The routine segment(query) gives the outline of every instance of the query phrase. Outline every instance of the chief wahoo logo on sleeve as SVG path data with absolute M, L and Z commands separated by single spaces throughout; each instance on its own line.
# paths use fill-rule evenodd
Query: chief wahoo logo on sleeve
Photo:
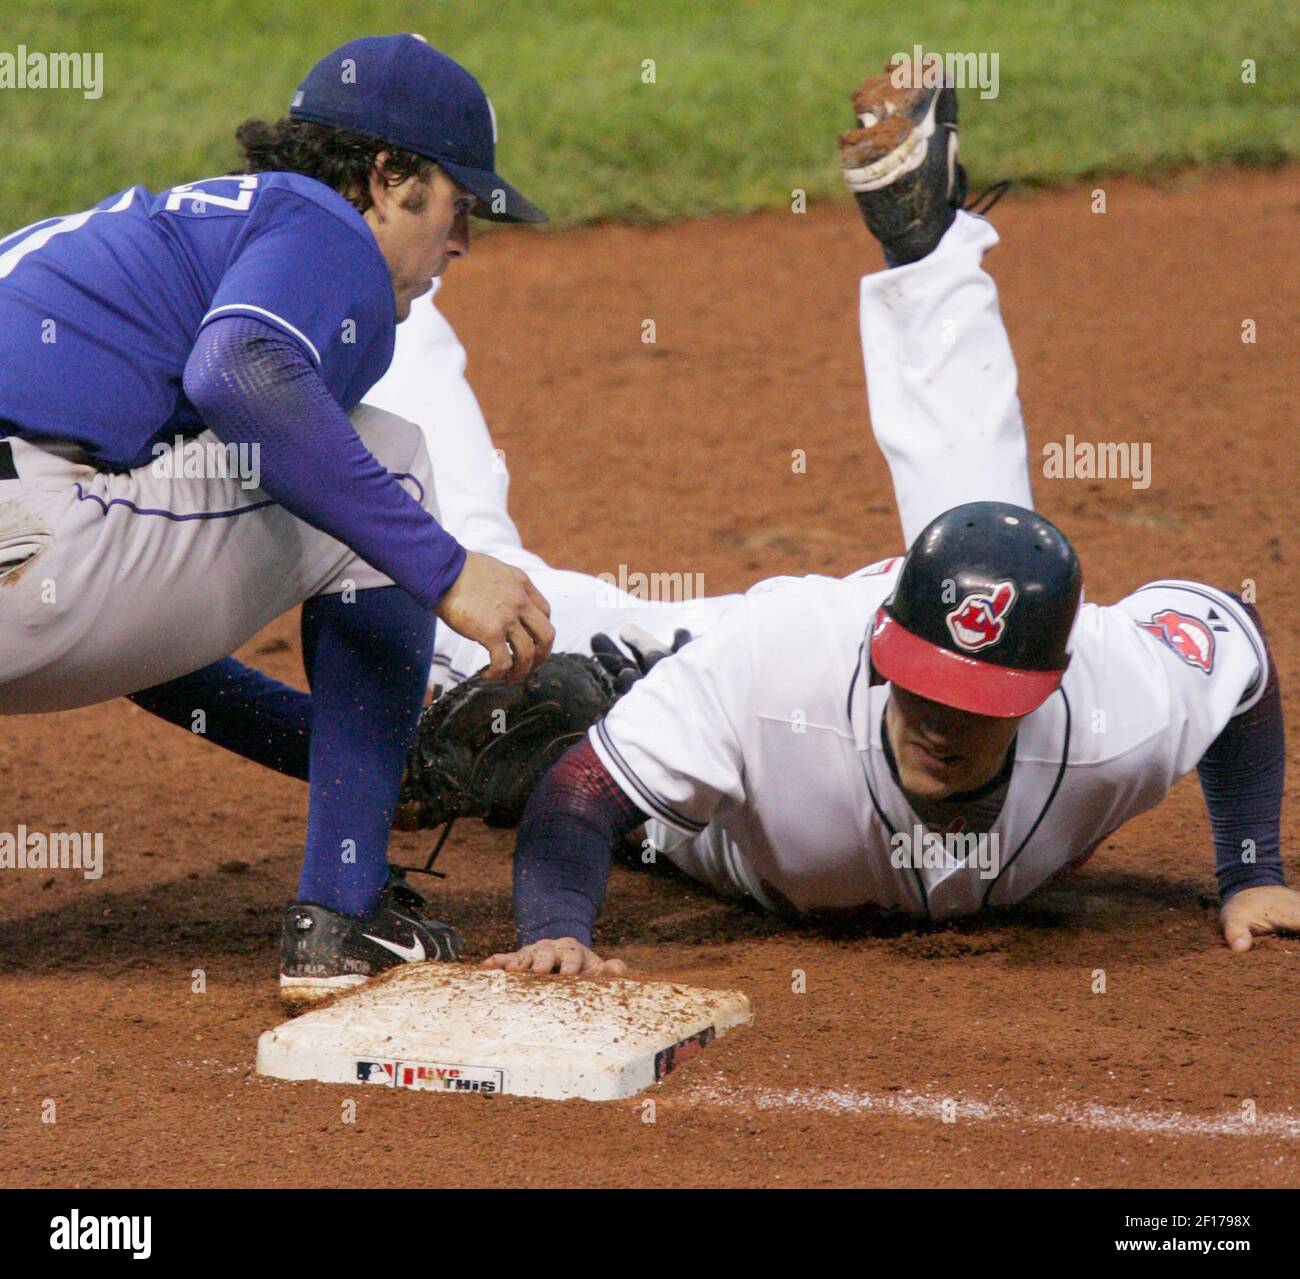
M 1017 597 L 1015 585 L 1010 581 L 1003 581 L 994 585 L 992 592 L 978 592 L 967 595 L 956 608 L 946 615 L 947 626 L 955 642 L 966 651 L 978 651 L 996 643 L 1002 638 L 1006 628 L 1006 617 Z
M 1187 663 L 1209 674 L 1213 669 L 1215 642 L 1209 627 L 1201 619 L 1170 609 L 1156 613 L 1148 623 L 1138 623 L 1142 629 L 1154 635 L 1168 645 Z

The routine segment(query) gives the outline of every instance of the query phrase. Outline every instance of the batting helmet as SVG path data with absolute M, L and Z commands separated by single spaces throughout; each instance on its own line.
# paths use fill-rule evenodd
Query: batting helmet
M 909 550 L 892 595 L 878 611 L 870 635 L 870 661 L 881 678 L 931 700 L 976 714 L 997 717 L 1021 717 L 1041 705 L 1060 685 L 1069 662 L 1067 644 L 1081 596 L 1082 576 L 1077 556 L 1063 533 L 1040 514 L 1014 505 L 988 501 L 960 505 L 938 516 L 920 534 Z

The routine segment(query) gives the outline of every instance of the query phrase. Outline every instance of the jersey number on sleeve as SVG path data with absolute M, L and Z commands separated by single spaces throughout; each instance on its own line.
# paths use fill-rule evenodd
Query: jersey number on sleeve
M 191 212 L 202 215 L 209 206 L 235 212 L 248 212 L 259 183 L 258 175 L 230 175 L 200 180 L 176 186 L 170 190 L 165 206 L 166 211 L 182 211 L 182 201 L 191 201 Z M 131 206 L 136 191 L 132 187 L 107 209 L 98 207 L 78 213 L 34 223 L 0 240 L 0 244 L 15 241 L 0 254 L 0 279 L 8 277 L 27 255 L 43 247 L 52 237 L 79 229 L 97 214 L 121 212 Z M 237 182 L 237 194 L 233 196 L 220 195 L 199 188 L 214 182 Z
M 251 206 L 253 195 L 259 184 L 258 175 L 229 175 L 222 177 L 209 178 L 176 186 L 170 190 L 165 206 L 167 212 L 183 211 L 182 202 L 191 201 L 191 213 L 202 214 L 210 207 L 237 212 L 247 212 Z M 199 189 L 207 184 L 217 182 L 238 182 L 238 194 L 234 196 L 225 196 Z

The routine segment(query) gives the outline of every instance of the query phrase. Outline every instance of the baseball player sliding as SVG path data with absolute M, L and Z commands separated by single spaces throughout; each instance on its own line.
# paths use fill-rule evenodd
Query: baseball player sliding
M 843 173 L 886 257 L 887 270 L 861 280 L 861 328 L 874 430 L 890 467 L 909 552 L 838 580 L 815 576 L 764 581 L 715 619 L 705 634 L 658 664 L 544 776 L 522 814 L 515 859 L 516 950 L 491 957 L 488 965 L 532 973 L 623 973 L 622 960 L 600 958 L 591 948 L 615 842 L 644 822 L 650 846 L 701 883 L 784 914 L 873 905 L 939 921 L 1022 900 L 1057 874 L 1077 866 L 1124 822 L 1159 803 L 1179 778 L 1196 767 L 1211 820 L 1226 942 L 1240 952 L 1265 932 L 1300 929 L 1300 895 L 1284 886 L 1279 845 L 1284 756 L 1280 687 L 1256 610 L 1233 595 L 1193 581 L 1153 581 L 1111 608 L 1082 603 L 1080 563 L 1063 532 L 1033 511 L 1013 358 L 982 256 L 998 239 L 990 223 L 963 210 L 966 177 L 957 162 L 955 92 L 896 85 L 889 75 L 868 80 L 853 97 L 861 126 L 840 137 Z
M 0 625 L 0 712 L 58 711 L 122 695 L 191 729 L 201 711 L 209 739 L 311 783 L 306 845 L 297 903 L 285 911 L 282 989 L 303 1000 L 356 983 L 386 964 L 458 953 L 455 930 L 418 916 L 421 898 L 390 872 L 385 853 L 406 757 L 427 683 L 437 619 L 484 648 L 489 674 L 519 681 L 547 658 L 554 638 L 546 602 L 522 570 L 464 547 L 439 524 L 431 464 L 419 428 L 361 400 L 391 362 L 395 327 L 451 260 L 467 252 L 469 214 L 515 222 L 545 217 L 495 172 L 496 118 L 477 80 L 417 36 L 357 39 L 321 59 L 298 88 L 286 119 L 241 125 L 244 171 L 152 193 L 136 185 L 72 216 L 45 218 L 0 241 Z M 229 656 L 256 631 L 299 603 L 310 697 L 269 680 Z

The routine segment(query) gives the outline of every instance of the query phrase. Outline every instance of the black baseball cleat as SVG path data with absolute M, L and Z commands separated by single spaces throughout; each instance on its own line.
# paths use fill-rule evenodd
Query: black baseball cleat
M 454 961 L 460 958 L 462 943 L 457 931 L 445 923 L 421 919 L 418 912 L 427 905 L 424 897 L 406 883 L 401 869 L 393 866 L 376 911 L 359 919 L 310 903 L 293 903 L 285 909 L 282 924 L 281 999 L 286 1008 L 294 1012 L 362 984 L 380 972 L 405 962 Z
M 921 259 L 937 246 L 966 198 L 966 175 L 958 160 L 956 89 L 944 86 L 923 87 L 919 68 L 911 66 L 866 79 L 851 97 L 860 127 L 843 132 L 839 138 L 841 169 L 846 183 L 853 192 L 868 228 L 881 243 L 889 266 L 898 266 Z M 894 79 L 907 79 L 900 87 Z

